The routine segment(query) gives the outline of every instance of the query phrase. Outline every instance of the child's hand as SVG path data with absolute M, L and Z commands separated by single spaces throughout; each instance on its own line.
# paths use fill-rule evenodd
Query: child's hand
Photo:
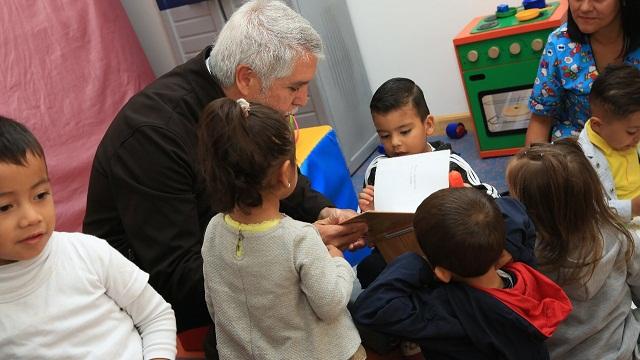
M 332 258 L 333 257 L 343 257 L 343 253 L 336 247 L 332 245 L 326 245 L 328 251 Z
M 631 200 L 631 209 L 632 217 L 640 215 L 640 196 L 637 197 Z
M 362 212 L 374 210 L 374 185 L 368 185 L 364 188 L 363 188 L 358 197 L 358 203 L 360 208 Z

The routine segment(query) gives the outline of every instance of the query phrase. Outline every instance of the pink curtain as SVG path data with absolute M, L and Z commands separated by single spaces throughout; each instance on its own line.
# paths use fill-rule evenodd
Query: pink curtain
M 24 123 L 32 130 L 44 147 L 53 188 L 57 214 L 57 229 L 61 231 L 80 231 L 84 214 L 89 173 L 97 145 L 117 112 L 129 98 L 152 80 L 154 76 L 126 14 L 119 0 L 3 0 L 0 9 L 0 114 Z

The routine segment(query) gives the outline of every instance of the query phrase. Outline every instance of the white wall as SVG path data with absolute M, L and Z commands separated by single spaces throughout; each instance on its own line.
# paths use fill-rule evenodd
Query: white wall
M 488 15 L 494 12 L 497 4 L 503 2 L 516 7 L 522 2 L 516 0 L 346 0 L 372 91 L 389 78 L 401 76 L 413 79 L 423 90 L 432 113 L 442 115 L 469 112 L 459 73 L 452 40 L 470 20 L 478 16 Z M 156 75 L 160 75 L 182 62 L 178 60 L 171 46 L 171 42 L 157 10 L 156 0 L 120 0 L 129 16 Z
M 120 0 L 140 41 L 142 47 L 156 76 L 160 76 L 182 62 L 177 56 L 173 49 L 171 41 L 167 33 L 161 17 L 155 0 Z
M 498 3 L 506 3 L 512 6 L 518 6 L 522 2 L 513 0 L 499 1 L 475 0 L 349 0 L 347 2 L 372 91 L 376 90 L 383 82 L 393 77 L 407 77 L 415 81 L 423 90 L 431 112 L 436 115 L 442 115 L 469 112 L 452 41 L 467 23 L 476 17 L 494 13 Z

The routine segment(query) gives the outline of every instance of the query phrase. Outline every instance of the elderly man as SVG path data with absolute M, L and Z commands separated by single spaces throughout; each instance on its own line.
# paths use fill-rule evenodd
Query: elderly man
M 176 314 L 178 329 L 183 330 L 211 323 L 204 299 L 201 248 L 206 225 L 217 210 L 210 204 L 196 160 L 196 131 L 200 112 L 209 102 L 222 97 L 241 98 L 266 104 L 282 112 L 283 117 L 306 103 L 309 83 L 313 78 L 322 49 L 321 41 L 317 33 L 306 20 L 282 3 L 257 0 L 247 3 L 237 10 L 219 34 L 214 46 L 206 48 L 195 57 L 156 80 L 131 99 L 118 114 L 102 140 L 95 157 L 91 174 L 84 227 L 85 232 L 103 238 L 150 274 L 150 284 L 172 304 Z M 367 230 L 360 225 L 338 225 L 339 221 L 354 215 L 353 211 L 336 209 L 323 195 L 313 190 L 307 178 L 301 176 L 294 194 L 281 202 L 281 211 L 298 220 L 314 222 L 325 243 L 351 249 L 363 246 L 362 235 Z

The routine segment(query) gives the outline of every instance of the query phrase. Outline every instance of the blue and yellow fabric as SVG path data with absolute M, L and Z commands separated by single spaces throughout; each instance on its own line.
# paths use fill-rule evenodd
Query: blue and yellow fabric
M 299 129 L 298 138 L 296 145 L 296 159 L 302 173 L 310 179 L 313 188 L 326 196 L 339 208 L 357 209 L 357 198 L 350 179 L 350 174 L 340 149 L 335 132 L 331 127 L 326 125 L 314 127 Z
M 296 159 L 302 173 L 309 178 L 313 189 L 320 192 L 328 198 L 339 208 L 357 210 L 357 197 L 350 178 L 350 173 L 340 149 L 335 131 L 330 126 L 324 125 L 315 127 L 299 129 L 298 138 L 296 145 Z M 345 258 L 353 266 L 369 253 L 370 249 L 366 248 L 353 252 L 344 252 Z

